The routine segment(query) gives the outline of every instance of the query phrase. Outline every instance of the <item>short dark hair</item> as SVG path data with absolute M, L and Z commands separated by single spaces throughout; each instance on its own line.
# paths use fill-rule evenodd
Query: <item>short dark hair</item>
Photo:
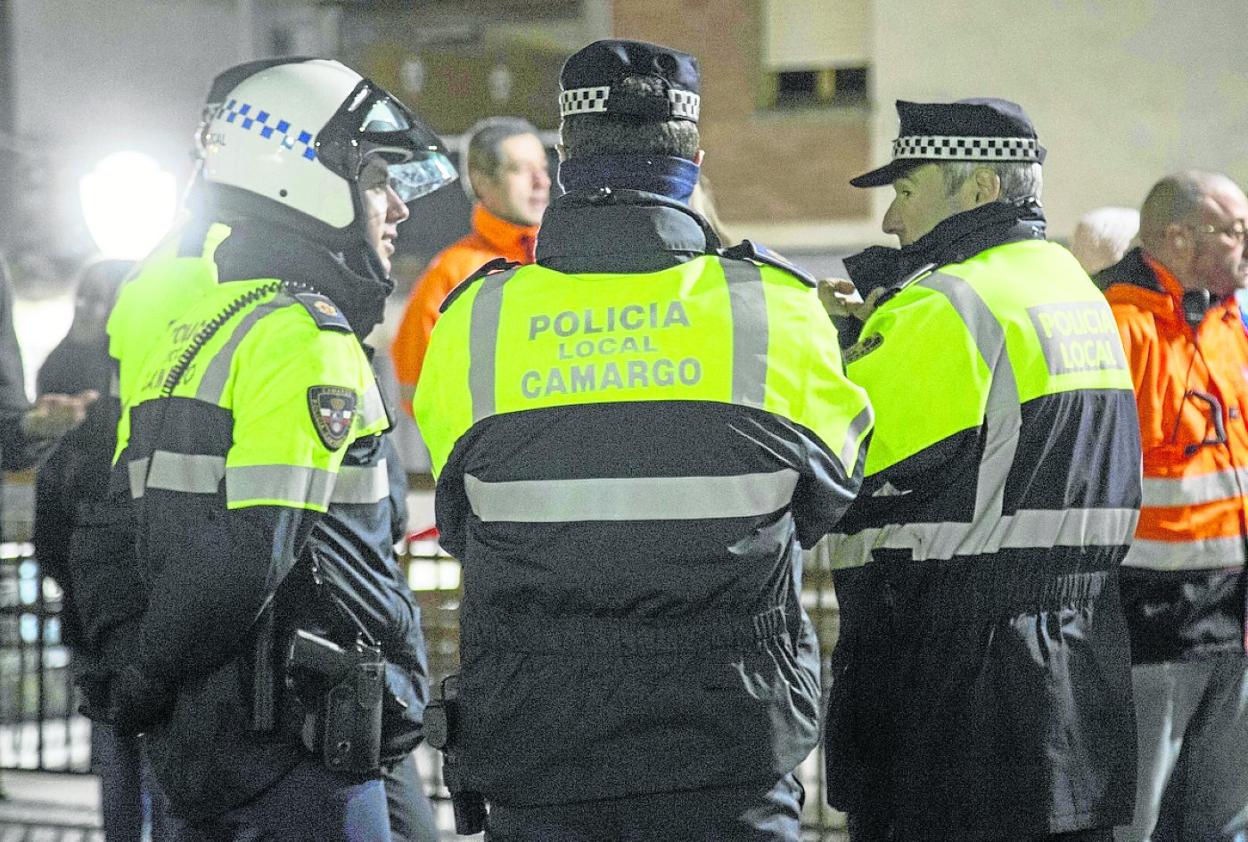
M 567 157 L 643 154 L 670 156 L 694 160 L 701 144 L 697 124 L 689 120 L 679 119 L 656 122 L 625 115 L 594 113 L 569 116 L 563 120 L 560 128 L 561 140 Z M 617 82 L 616 87 L 639 95 L 666 96 L 664 89 L 652 78 L 631 76 Z
M 466 156 L 466 170 L 484 173 L 492 178 L 497 177 L 502 162 L 500 148 L 502 142 L 514 136 L 530 134 L 538 137 L 538 131 L 532 124 L 521 118 L 501 116 L 482 119 L 469 130 L 469 138 Z

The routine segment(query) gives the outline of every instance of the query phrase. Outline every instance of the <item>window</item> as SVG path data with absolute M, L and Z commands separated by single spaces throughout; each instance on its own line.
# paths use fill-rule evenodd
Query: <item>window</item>
M 814 70 L 785 70 L 773 72 L 767 80 L 763 106 L 781 109 L 825 106 L 838 107 L 865 106 L 868 102 L 868 81 L 869 69 L 864 66 Z
M 761 106 L 765 108 L 861 107 L 869 104 L 869 27 L 870 15 L 869 0 L 762 0 L 762 55 Z

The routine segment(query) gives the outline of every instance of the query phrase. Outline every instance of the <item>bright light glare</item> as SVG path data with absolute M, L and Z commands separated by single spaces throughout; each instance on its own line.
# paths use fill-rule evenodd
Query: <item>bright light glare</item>
M 87 227 L 103 256 L 121 259 L 140 259 L 150 252 L 172 224 L 176 212 L 177 190 L 175 176 L 161 169 L 156 161 L 141 152 L 125 151 L 111 154 L 100 161 L 94 170 L 80 180 L 79 191 Z

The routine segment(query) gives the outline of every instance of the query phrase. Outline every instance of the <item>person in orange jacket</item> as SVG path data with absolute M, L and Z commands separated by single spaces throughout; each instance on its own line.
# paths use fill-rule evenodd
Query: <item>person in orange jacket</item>
M 1248 334 L 1236 294 L 1248 284 L 1248 198 L 1234 182 L 1222 174 L 1192 171 L 1165 177 L 1152 188 L 1141 209 L 1140 246 L 1098 276 L 1118 324 L 1137 395 L 1143 453 L 1143 505 L 1135 539 L 1122 565 L 1121 588 L 1131 638 L 1139 755 L 1136 809 L 1132 827 L 1119 830 L 1118 840 L 1239 840 L 1248 832 L 1248 659 L 1245 655 L 1245 521 L 1248 505 Z
M 481 121 L 471 129 L 467 152 L 467 169 L 471 194 L 477 198 L 472 217 L 472 232 L 435 256 L 413 290 L 391 348 L 403 408 L 411 414 L 411 401 L 442 301 L 451 290 L 487 262 L 500 257 L 523 264 L 533 263 L 538 227 L 548 203 L 551 182 L 546 151 L 533 126 L 520 118 L 496 117 Z

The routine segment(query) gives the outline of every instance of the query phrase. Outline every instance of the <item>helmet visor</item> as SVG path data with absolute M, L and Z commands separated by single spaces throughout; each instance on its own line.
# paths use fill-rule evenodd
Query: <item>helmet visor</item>
M 351 182 L 357 181 L 366 157 L 376 154 L 384 156 L 389 163 L 388 173 L 392 186 L 405 204 L 455 181 L 458 174 L 437 135 L 419 120 L 399 101 L 371 81 L 363 79 L 317 136 L 315 143 L 316 152 L 322 163 L 334 173 Z

